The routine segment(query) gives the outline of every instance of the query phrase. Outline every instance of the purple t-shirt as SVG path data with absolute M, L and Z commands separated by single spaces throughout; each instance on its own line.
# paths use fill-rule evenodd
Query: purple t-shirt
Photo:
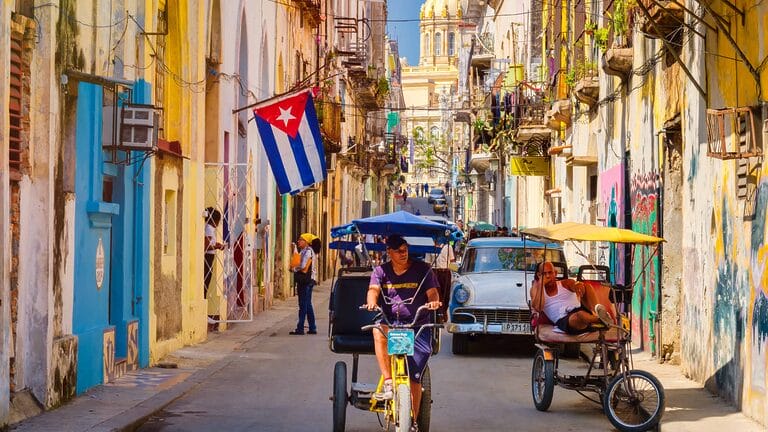
M 428 302 L 427 290 L 431 288 L 438 288 L 439 284 L 435 275 L 428 264 L 422 261 L 411 260 L 411 264 L 407 271 L 400 275 L 395 274 L 391 262 L 376 267 L 371 275 L 370 286 L 378 286 L 381 290 L 381 295 L 379 303 L 390 321 L 397 320 L 402 323 L 410 323 L 418 308 Z M 430 314 L 422 311 L 416 324 L 421 325 L 430 322 Z M 388 297 L 387 301 L 383 300 L 384 296 Z M 408 300 L 415 296 L 412 302 Z M 404 304 L 400 301 L 409 301 Z

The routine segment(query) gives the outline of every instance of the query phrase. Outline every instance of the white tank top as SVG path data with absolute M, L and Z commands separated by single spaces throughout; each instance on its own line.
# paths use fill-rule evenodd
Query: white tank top
M 578 296 L 573 292 L 562 286 L 561 282 L 556 282 L 557 290 L 556 294 L 553 297 L 548 295 L 545 288 L 543 289 L 545 298 L 544 307 L 544 314 L 554 323 L 565 316 L 572 310 L 581 306 Z

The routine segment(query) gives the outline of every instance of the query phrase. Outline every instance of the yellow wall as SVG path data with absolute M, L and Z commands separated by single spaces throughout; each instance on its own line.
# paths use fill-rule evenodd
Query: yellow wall
M 175 259 L 153 257 L 150 275 L 151 282 L 158 271 L 165 275 L 176 273 L 176 258 L 181 260 L 182 274 L 176 275 L 180 282 L 181 298 L 182 330 L 176 337 L 160 342 L 155 339 L 157 323 L 154 312 L 150 317 L 150 356 L 153 363 L 168 353 L 185 345 L 196 343 L 206 339 L 206 306 L 201 288 L 203 277 L 202 259 L 203 253 L 202 234 L 204 230 L 204 222 L 201 216 L 204 183 L 203 171 L 204 121 L 190 121 L 204 117 L 205 77 L 203 63 L 195 60 L 205 58 L 205 1 L 193 0 L 189 1 L 167 0 L 168 22 L 168 35 L 153 38 L 164 37 L 166 46 L 165 59 L 166 64 L 164 101 L 154 103 L 163 105 L 165 120 L 165 139 L 180 142 L 183 154 L 190 159 L 183 159 L 182 185 L 174 185 L 168 178 L 170 173 L 155 173 L 154 178 L 163 178 L 163 189 L 176 189 L 178 198 L 182 199 L 181 214 L 176 216 L 181 219 L 181 249 Z M 155 12 L 147 14 L 147 29 L 157 28 L 156 11 L 164 6 L 166 0 L 147 1 L 146 10 Z M 163 205 L 164 197 L 155 195 L 151 201 L 153 206 Z M 154 207 L 151 213 L 150 226 L 154 227 L 163 221 L 156 220 Z M 150 286 L 150 310 L 154 311 L 154 286 Z M 150 245 L 158 241 L 155 230 L 150 230 Z M 155 73 L 150 73 L 148 79 L 156 87 Z M 145 64 L 154 64 L 152 57 L 145 59 Z M 148 57 L 153 51 L 145 52 Z

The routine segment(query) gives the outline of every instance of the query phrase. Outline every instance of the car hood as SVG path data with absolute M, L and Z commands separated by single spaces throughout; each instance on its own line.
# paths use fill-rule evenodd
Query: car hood
M 499 272 L 475 273 L 461 275 L 457 280 L 457 283 L 462 283 L 471 290 L 471 297 L 467 304 L 461 305 L 465 307 L 472 306 L 503 306 L 528 307 L 528 300 L 526 290 L 524 286 L 525 279 L 523 274 L 518 272 L 498 271 Z M 528 286 L 533 278 L 529 275 Z

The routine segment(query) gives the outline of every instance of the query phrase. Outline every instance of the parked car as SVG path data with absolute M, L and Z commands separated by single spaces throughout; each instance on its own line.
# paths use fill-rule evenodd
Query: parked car
M 433 202 L 432 204 L 433 208 L 433 212 L 436 214 L 447 214 L 447 203 L 445 198 L 436 198 Z
M 449 303 L 449 322 L 446 326 L 447 331 L 452 333 L 452 352 L 457 355 L 466 353 L 470 336 L 487 334 L 506 335 L 524 335 L 533 337 L 530 325 L 530 311 L 528 303 L 529 292 L 537 264 L 545 260 L 563 264 L 557 266 L 558 270 L 567 268 L 562 247 L 558 244 L 545 244 L 529 241 L 525 241 L 525 247 L 522 239 L 513 237 L 496 237 L 494 238 L 477 238 L 469 241 L 466 246 L 461 265 L 452 285 Z
M 439 198 L 446 199 L 445 192 L 441 189 L 433 189 L 429 192 L 428 199 L 428 203 L 431 204 L 435 201 L 434 200 Z

